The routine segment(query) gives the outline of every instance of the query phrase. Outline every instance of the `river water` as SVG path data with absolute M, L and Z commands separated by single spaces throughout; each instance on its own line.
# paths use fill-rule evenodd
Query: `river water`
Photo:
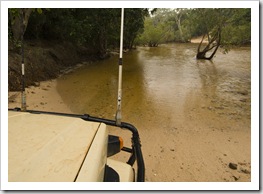
M 192 113 L 198 112 L 199 120 L 205 119 L 211 114 L 222 117 L 223 116 L 236 120 L 250 120 L 251 84 L 251 68 L 250 47 L 234 48 L 228 54 L 224 54 L 219 50 L 213 61 L 201 60 L 195 60 L 197 44 L 166 44 L 155 48 L 141 47 L 124 54 L 123 59 L 122 111 L 122 117 L 123 121 L 131 122 L 137 124 L 145 123 L 147 127 L 147 122 L 159 126 L 175 123 L 188 121 Z M 86 113 L 97 116 L 114 119 L 117 103 L 118 65 L 118 54 L 109 59 L 95 62 L 91 64 L 83 66 L 75 71 L 63 76 L 59 79 L 57 88 L 65 103 L 70 107 L 73 112 L 80 113 Z
M 222 182 L 227 181 L 250 181 L 250 174 L 246 174 L 239 171 L 229 171 L 228 166 L 229 162 L 244 164 L 250 170 L 251 141 L 250 136 L 251 124 L 251 52 L 250 47 L 234 48 L 227 54 L 218 51 L 213 61 L 195 59 L 196 51 L 198 44 L 171 44 L 161 45 L 157 48 L 139 47 L 135 50 L 124 53 L 123 58 L 122 112 L 122 121 L 131 123 L 139 130 L 146 169 L 146 181 L 158 182 L 169 181 L 181 182 L 204 181 Z M 83 65 L 78 69 L 60 77 L 57 81 L 57 89 L 63 100 L 70 108 L 72 112 L 80 114 L 86 113 L 91 115 L 111 119 L 115 118 L 117 103 L 118 67 L 118 55 L 114 55 L 109 59 Z M 124 138 L 125 146 L 130 146 L 130 133 L 110 127 L 110 133 L 117 134 Z M 122 153 L 115 156 L 119 160 L 127 161 L 128 156 Z

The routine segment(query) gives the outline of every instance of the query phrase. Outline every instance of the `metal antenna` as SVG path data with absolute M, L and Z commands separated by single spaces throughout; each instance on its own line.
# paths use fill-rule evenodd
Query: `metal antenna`
M 24 33 L 24 13 L 22 9 L 21 10 L 21 31 L 22 29 L 21 38 L 21 50 L 22 62 L 21 66 L 22 70 L 21 83 L 22 87 L 21 94 L 21 111 L 26 111 L 26 102 L 25 85 L 25 79 L 24 74 L 25 76 L 24 58 L 24 37 L 23 39 Z
M 116 119 L 116 123 L 119 127 L 121 124 L 121 108 L 122 92 L 122 63 L 123 45 L 123 33 L 124 17 L 124 8 L 122 8 L 121 11 L 121 24 L 120 41 L 120 45 L 119 62 L 119 69 L 118 86 L 118 91 L 117 106 Z

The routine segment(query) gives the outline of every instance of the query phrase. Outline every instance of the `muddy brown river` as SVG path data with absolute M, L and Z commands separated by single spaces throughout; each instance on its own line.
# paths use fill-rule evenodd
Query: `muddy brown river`
M 212 61 L 194 59 L 198 44 L 188 44 L 166 44 L 155 48 L 139 47 L 135 50 L 124 53 L 123 58 L 122 117 L 122 121 L 131 123 L 138 128 L 142 142 L 142 149 L 146 165 L 146 181 L 220 181 L 250 181 L 250 173 L 246 174 L 241 171 L 231 171 L 228 167 L 229 162 L 240 163 L 250 171 L 250 154 L 251 80 L 251 51 L 250 47 L 233 48 L 228 54 L 224 54 L 219 50 Z M 76 70 L 60 77 L 57 81 L 57 89 L 65 104 L 75 113 L 85 113 L 114 120 L 117 104 L 118 66 L 118 53 L 106 60 L 83 65 Z M 124 132 L 118 132 L 121 136 L 125 136 Z M 126 160 L 128 156 L 122 156 L 120 158 Z
M 251 88 L 250 63 L 250 47 L 232 49 L 227 55 L 219 51 L 213 61 L 201 60 L 195 60 L 196 44 L 169 44 L 153 48 L 141 47 L 124 54 L 123 61 L 122 116 L 123 120 L 138 123 L 154 122 L 157 126 L 162 126 L 161 122 L 168 124 L 183 120 L 189 120 L 189 112 L 192 112 L 199 108 L 202 113 L 201 118 L 215 112 L 219 117 L 224 115 L 233 119 L 250 119 L 250 92 Z M 59 79 L 57 88 L 65 103 L 70 107 L 73 112 L 82 113 L 88 113 L 92 115 L 110 118 L 114 119 L 117 103 L 118 63 L 118 54 L 107 60 L 100 61 L 84 66 L 71 73 L 64 76 Z M 142 121 L 142 115 L 149 118 Z

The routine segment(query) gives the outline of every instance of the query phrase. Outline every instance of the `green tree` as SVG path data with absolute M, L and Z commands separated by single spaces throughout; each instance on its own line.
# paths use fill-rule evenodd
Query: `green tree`
M 165 43 L 168 42 L 172 42 L 176 41 L 176 37 L 175 32 L 177 29 L 177 27 L 174 19 L 172 15 L 173 13 L 171 9 L 163 8 L 159 9 L 158 9 L 155 14 L 156 20 L 158 20 L 161 24 L 162 32 L 162 36 L 163 36 L 161 40 Z
M 225 25 L 222 35 L 223 44 L 225 47 L 229 45 L 237 45 L 250 44 L 251 36 L 251 12 L 250 8 L 244 8 L 242 9 L 233 9 L 231 18 L 227 21 L 227 25 Z
M 191 33 L 190 33 L 187 21 L 189 9 L 175 9 L 161 8 L 156 11 L 152 17 L 146 19 L 144 28 L 145 30 L 138 41 L 144 44 L 146 44 L 150 46 L 156 46 L 160 43 L 175 42 L 188 42 L 190 38 Z
M 43 11 L 43 9 L 39 8 L 9 8 L 8 12 L 9 16 L 8 20 L 9 28 L 9 32 L 10 38 L 14 40 L 14 42 L 17 42 L 22 41 L 20 40 L 24 38 L 24 35 L 27 30 L 29 19 L 32 14 L 33 13 L 37 13 L 37 15 L 41 15 Z M 50 9 L 46 9 L 44 10 L 48 10 Z
M 204 35 L 198 47 L 196 55 L 197 59 L 206 59 L 211 60 L 214 56 L 220 46 L 225 48 L 225 52 L 229 50 L 229 45 L 238 43 L 243 42 L 250 42 L 250 15 L 251 13 L 249 9 L 217 8 L 218 9 L 193 9 L 190 15 L 192 27 L 192 34 L 199 35 Z M 203 41 L 206 36 L 209 42 L 203 46 Z
M 181 8 L 175 8 L 177 9 L 172 9 L 168 12 L 170 12 L 169 16 L 169 20 L 174 22 L 174 32 L 177 38 L 177 41 L 184 42 L 188 42 L 189 36 L 188 30 L 186 26 L 184 25 L 185 21 L 187 18 L 187 16 L 189 9 Z
M 89 48 L 100 57 L 104 58 L 108 56 L 107 52 L 108 48 L 119 47 L 120 31 L 121 9 L 102 8 L 90 9 L 51 9 L 40 16 L 32 13 L 29 24 L 29 30 L 26 34 L 28 38 L 37 37 L 47 40 L 69 41 Z M 142 30 L 144 22 L 144 18 L 148 13 L 148 9 L 125 9 L 124 38 L 124 47 L 131 48 L 138 33 Z
M 9 21 L 12 31 L 13 39 L 16 41 L 21 41 L 22 38 L 26 30 L 28 23 L 29 18 L 31 13 L 32 13 L 33 9 L 29 8 L 24 8 L 18 9 L 14 8 L 10 8 L 9 11 Z
M 124 34 L 124 47 L 128 49 L 131 49 L 133 46 L 136 38 L 144 28 L 144 21 L 145 17 L 149 15 L 148 9 L 144 9 L 142 8 L 138 9 L 132 8 L 134 9 L 125 9 L 125 15 Z
M 139 37 L 139 42 L 142 44 L 147 45 L 150 47 L 155 47 L 159 45 L 162 41 L 163 35 L 163 30 L 162 25 L 158 18 L 156 17 L 147 17 L 144 24 L 144 30 L 143 34 Z

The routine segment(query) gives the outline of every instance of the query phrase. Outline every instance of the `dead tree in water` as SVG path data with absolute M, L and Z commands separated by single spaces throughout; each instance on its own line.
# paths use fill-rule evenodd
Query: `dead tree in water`
M 211 60 L 214 56 L 218 49 L 220 45 L 221 39 L 221 28 L 218 28 L 215 33 L 214 33 L 211 35 L 208 33 L 204 35 L 198 47 L 197 52 L 196 58 L 198 59 L 202 59 Z M 207 35 L 208 39 L 208 43 L 201 51 L 201 46 L 206 35 Z M 212 53 L 208 58 L 206 55 L 208 51 L 212 51 Z

